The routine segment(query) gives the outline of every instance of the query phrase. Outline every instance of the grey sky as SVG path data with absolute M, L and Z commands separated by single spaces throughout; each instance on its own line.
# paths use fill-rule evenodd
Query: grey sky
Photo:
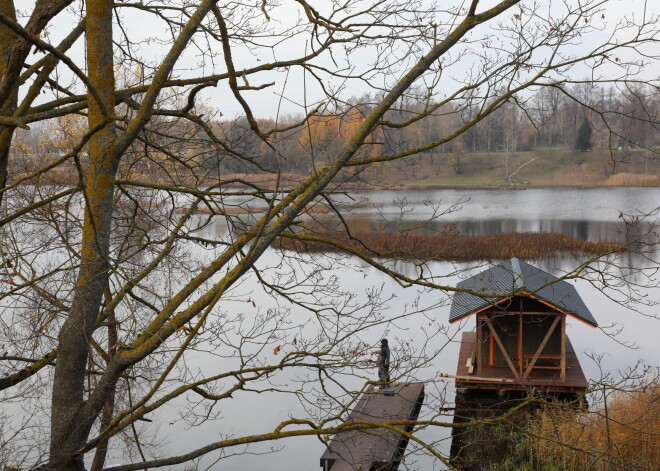
M 310 75 L 297 66 L 287 70 L 272 71 L 251 79 L 251 86 L 274 82 L 274 86 L 258 92 L 246 92 L 245 96 L 257 116 L 274 118 L 279 109 L 281 114 L 303 114 L 303 104 L 307 99 L 308 109 L 323 97 Z M 624 17 L 641 19 L 646 9 L 647 18 L 660 13 L 660 2 L 637 0 L 610 0 L 604 3 L 603 18 L 596 18 L 598 28 L 603 30 L 581 38 L 572 51 L 568 47 L 566 53 L 578 54 L 604 40 L 610 33 L 617 21 Z M 167 49 L 166 45 L 158 44 L 159 40 L 165 40 L 169 37 L 162 27 L 150 17 L 133 8 L 120 8 L 118 13 L 123 27 L 134 41 L 148 41 L 148 43 L 135 48 L 135 52 L 148 63 L 157 64 Z M 302 55 L 309 46 L 308 35 L 281 40 L 275 36 L 257 38 L 260 43 L 273 45 L 272 49 L 256 51 L 236 45 L 233 54 L 237 69 Z M 415 56 L 402 46 L 385 52 L 382 57 L 393 61 L 397 65 L 389 74 L 374 77 L 367 81 L 354 79 L 343 82 L 337 79 L 326 79 L 325 84 L 329 87 L 343 87 L 342 95 L 344 99 L 376 91 L 374 87 L 386 87 L 398 78 L 401 73 L 412 65 Z M 219 44 L 214 43 L 211 50 L 218 54 L 215 58 L 203 57 L 199 48 L 189 47 L 179 63 L 178 74 L 182 77 L 223 72 L 225 68 Z M 359 71 L 367 71 L 376 56 L 375 48 L 365 49 L 346 55 L 339 46 L 331 58 L 328 53 L 314 63 L 326 67 L 350 70 L 355 74 Z M 225 83 L 221 83 L 215 88 L 206 90 L 202 96 L 208 105 L 219 110 L 227 119 L 243 113 Z M 478 45 L 466 46 L 473 50 L 443 73 L 439 88 L 450 92 L 478 61 L 474 54 L 478 52 Z M 269 28 L 282 30 L 300 23 L 303 14 L 302 9 L 292 0 L 285 0 L 281 7 L 270 11 Z M 46 39 L 56 44 L 77 19 L 81 7 L 77 6 L 53 24 Z M 540 7 L 536 12 L 541 16 L 548 12 L 560 13 L 567 5 L 577 5 L 577 0 L 521 2 L 524 7 L 535 4 Z M 476 39 L 492 34 L 493 44 L 502 39 L 502 33 L 497 30 L 497 23 L 477 28 L 469 38 Z M 83 42 L 79 41 L 69 54 L 84 66 Z M 599 73 L 614 77 L 622 72 L 614 64 L 599 68 Z M 643 78 L 656 79 L 660 73 L 657 64 L 644 70 Z M 423 21 L 442 24 L 449 15 L 438 10 L 433 21 L 430 16 Z M 585 67 L 576 67 L 570 74 L 575 78 L 584 78 L 590 71 Z M 25 13 L 30 13 L 35 0 L 21 0 L 19 8 Z M 468 1 L 438 2 L 446 9 L 467 5 Z M 516 7 L 500 19 L 505 27 L 514 18 Z M 330 1 L 312 2 L 322 12 L 329 12 Z M 495 0 L 481 1 L 477 11 L 482 11 L 497 3 Z M 428 50 L 428 46 L 419 41 L 417 54 Z M 69 73 L 61 66 L 58 70 L 65 81 Z M 264 20 L 256 7 L 254 13 L 257 20 Z M 457 58 L 457 49 L 449 53 L 450 58 Z M 119 38 L 119 30 L 115 29 L 115 38 Z M 406 13 L 406 18 L 412 19 L 412 13 Z M 424 0 L 423 5 L 431 5 Z

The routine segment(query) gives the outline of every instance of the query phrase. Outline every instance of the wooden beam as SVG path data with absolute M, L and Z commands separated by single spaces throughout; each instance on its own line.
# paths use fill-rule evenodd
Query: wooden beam
M 527 368 L 523 376 L 523 379 L 527 379 L 532 369 L 550 338 L 555 328 L 562 316 L 560 313 L 556 317 L 544 338 Z
M 476 370 L 477 374 L 481 374 L 482 352 L 482 334 L 483 322 L 480 322 L 477 317 L 477 330 L 476 334 L 477 342 L 476 349 L 477 353 L 476 366 Z
M 555 315 L 559 313 L 563 313 L 562 311 L 558 310 L 554 310 L 552 311 L 526 311 L 521 314 L 526 315 Z
M 467 367 L 469 375 L 473 375 L 476 363 L 476 352 L 477 351 L 473 350 L 471 356 L 468 358 L 466 367 Z
M 560 366 L 561 368 L 560 373 L 560 377 L 561 381 L 565 381 L 566 375 L 566 316 L 562 314 L 561 329 L 561 355 Z
M 490 329 L 491 333 L 498 345 L 504 357 L 516 380 L 520 382 L 520 376 L 518 373 L 499 336 L 495 330 L 491 319 L 486 319 L 486 323 Z
M 500 382 L 508 382 L 506 383 L 514 382 L 514 380 L 506 378 L 495 378 L 475 376 L 471 376 L 453 375 L 444 373 L 440 373 L 438 377 L 452 378 L 462 380 L 475 380 L 479 381 Z

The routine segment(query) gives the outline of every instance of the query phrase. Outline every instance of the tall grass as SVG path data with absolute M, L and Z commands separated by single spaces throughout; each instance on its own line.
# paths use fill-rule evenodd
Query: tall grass
M 605 186 L 626 186 L 631 187 L 654 186 L 660 186 L 660 176 L 643 174 L 636 174 L 623 172 L 611 176 L 602 184 Z
M 298 240 L 294 238 L 281 238 L 275 245 L 279 248 L 299 251 L 320 252 L 341 252 L 341 246 L 364 253 L 370 256 L 411 260 L 433 260 L 466 261 L 515 258 L 532 259 L 560 253 L 570 253 L 575 255 L 588 254 L 600 255 L 622 250 L 622 246 L 619 242 L 607 241 L 591 242 L 556 233 L 510 233 L 492 234 L 472 237 L 449 235 L 417 235 L 409 233 L 353 233 L 351 239 L 345 232 L 332 232 L 320 236 L 337 245 L 316 240 Z
M 582 471 L 586 470 L 597 471 L 631 470 L 642 471 L 658 471 L 660 467 L 660 384 L 655 382 L 634 393 L 617 393 L 606 409 L 600 406 L 586 414 L 570 409 L 558 409 L 554 407 L 537 410 L 524 419 L 519 420 L 520 427 L 506 427 L 501 425 L 490 428 L 490 446 L 497 454 L 484 454 L 485 447 L 480 447 L 472 458 L 470 469 L 482 469 L 492 471 L 534 470 L 543 471 Z
M 631 394 L 617 393 L 609 403 L 607 409 L 600 407 L 588 414 L 575 418 L 574 414 L 567 411 L 558 414 L 554 411 L 542 411 L 530 422 L 529 430 L 538 435 L 556 437 L 557 441 L 545 440 L 538 440 L 532 437 L 525 438 L 523 447 L 526 454 L 532 458 L 537 465 L 550 466 L 561 466 L 553 469 L 608 471 L 622 468 L 649 471 L 660 471 L 660 384 L 656 383 Z

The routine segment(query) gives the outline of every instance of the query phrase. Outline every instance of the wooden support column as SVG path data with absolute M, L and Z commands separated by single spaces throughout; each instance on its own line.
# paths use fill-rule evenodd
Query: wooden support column
M 516 380 L 520 382 L 520 376 L 513 363 L 501 340 L 499 336 L 495 330 L 491 319 L 487 319 L 486 322 L 490 330 L 492 336 L 497 343 L 499 348 L 503 355 Z
M 567 316 L 562 314 L 561 327 L 561 349 L 560 372 L 560 377 L 561 381 L 565 381 L 566 377 L 566 320 Z
M 492 367 L 494 366 L 494 344 L 493 337 L 491 334 L 489 337 L 489 366 Z
M 479 322 L 479 314 L 477 314 L 476 327 L 476 337 L 477 341 L 476 350 L 476 371 L 477 375 L 481 375 L 482 357 L 482 336 L 483 322 Z
M 519 315 L 519 319 L 518 342 L 518 362 L 519 372 L 522 376 L 523 370 L 522 372 L 523 364 L 523 324 L 522 311 Z M 522 299 L 521 302 L 522 304 Z
M 562 314 L 558 314 L 552 324 L 536 352 L 532 360 L 525 371 L 523 378 L 527 379 L 533 368 L 535 364 L 542 352 L 550 338 L 555 328 L 559 322 L 563 315 Z
M 519 333 L 519 350 L 518 354 L 519 360 L 520 375 L 522 376 L 523 372 L 523 353 L 524 349 L 523 326 L 523 317 L 524 301 L 524 297 L 520 297 L 520 310 Z

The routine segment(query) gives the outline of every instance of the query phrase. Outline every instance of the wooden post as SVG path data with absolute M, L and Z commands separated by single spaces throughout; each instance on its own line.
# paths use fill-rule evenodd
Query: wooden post
M 492 367 L 494 366 L 494 343 L 493 336 L 491 333 L 489 336 L 489 366 Z M 487 320 L 490 318 L 488 316 Z
M 523 347 L 523 324 L 522 311 L 519 315 L 519 320 L 518 343 L 518 362 L 519 372 L 522 376 L 523 370 L 522 372 L 523 364 L 523 353 L 522 355 Z M 521 301 L 522 304 L 522 298 Z
M 561 328 L 561 348 L 560 373 L 560 377 L 561 381 L 565 381 L 566 377 L 566 319 L 567 315 L 562 315 Z
M 479 314 L 477 314 L 476 327 L 476 337 L 477 341 L 476 350 L 477 354 L 476 355 L 476 369 L 477 375 L 481 375 L 482 353 L 482 334 L 483 322 L 479 322 Z
M 524 348 L 523 337 L 523 317 L 524 301 L 524 297 L 520 296 L 520 310 L 519 333 L 519 353 L 518 351 L 519 361 L 520 374 L 522 377 L 523 371 L 523 352 Z
M 492 323 L 492 319 L 487 319 L 486 322 L 491 332 L 491 336 L 495 339 L 504 357 L 516 380 L 520 382 L 520 377 L 517 370 L 514 365 L 499 336 L 496 332 Z
M 558 314 L 549 329 L 531 361 L 524 373 L 523 378 L 526 379 L 529 375 L 538 358 L 542 352 L 550 338 L 556 326 L 560 320 L 563 314 Z

